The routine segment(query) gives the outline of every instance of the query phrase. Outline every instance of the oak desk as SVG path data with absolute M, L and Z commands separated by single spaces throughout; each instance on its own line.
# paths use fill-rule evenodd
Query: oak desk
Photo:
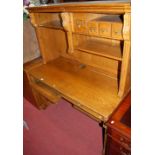
M 73 3 L 65 3 L 32 7 L 27 8 L 29 9 L 31 20 L 36 32 L 42 57 L 43 64 L 30 70 L 28 73 L 30 83 L 37 103 L 37 108 L 42 108 L 51 103 L 51 102 L 56 103 L 60 98 L 64 98 L 72 103 L 77 108 L 96 120 L 106 122 L 110 116 L 130 89 L 130 2 L 116 1 L 111 1 L 107 2 L 95 2 Z

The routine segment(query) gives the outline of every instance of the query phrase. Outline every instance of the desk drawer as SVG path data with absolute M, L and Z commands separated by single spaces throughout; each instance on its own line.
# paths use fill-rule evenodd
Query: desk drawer
M 36 102 L 37 105 L 35 106 L 39 109 L 45 109 L 50 103 L 51 105 L 51 102 L 39 92 L 35 89 L 33 88 L 32 87 L 32 91 L 35 98 Z
M 91 35 L 93 35 L 97 36 L 98 34 L 98 23 L 95 21 L 89 21 L 87 25 L 88 29 L 88 33 Z
M 118 132 L 113 129 L 111 129 L 109 128 L 107 132 L 108 134 L 109 135 L 114 139 L 118 141 L 120 144 L 128 149 L 132 148 L 131 147 L 131 143 L 129 139 L 121 134 L 121 133 Z
M 52 103 L 56 103 L 61 99 L 61 95 L 54 89 L 41 82 L 40 80 L 36 80 L 35 78 L 31 77 L 31 81 L 32 80 L 30 84 L 35 98 L 37 103 L 37 107 L 40 109 L 47 107 L 48 105 Z
M 75 32 L 83 33 L 87 33 L 87 30 L 86 21 L 82 19 L 77 19 L 75 20 L 74 21 L 74 26 Z
M 105 155 L 131 155 L 131 151 L 126 149 L 123 147 L 117 142 L 110 137 L 108 135 L 107 140 L 106 152 Z
M 112 26 L 112 38 L 122 40 L 123 38 L 123 24 L 121 23 L 113 23 Z
M 105 22 L 101 22 L 98 24 L 99 30 L 99 35 L 102 37 L 111 37 L 111 23 Z

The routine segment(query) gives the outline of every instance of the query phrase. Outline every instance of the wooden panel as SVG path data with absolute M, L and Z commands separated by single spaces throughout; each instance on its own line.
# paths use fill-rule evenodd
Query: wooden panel
M 123 36 L 124 40 L 130 40 L 131 36 L 131 14 L 129 13 L 125 13 L 124 15 L 124 19 L 123 32 Z
M 38 27 L 39 28 L 36 28 L 37 35 L 40 47 L 40 49 L 44 62 L 44 63 L 48 63 L 47 62 L 56 58 L 59 57 L 60 53 L 62 53 L 66 52 L 67 45 L 66 44 L 66 39 L 65 34 L 64 32 L 60 30 L 50 29 Z
M 96 71 L 96 73 L 98 69 L 100 69 L 102 73 L 108 76 L 115 78 L 117 78 L 118 72 L 118 61 L 111 59 L 107 59 L 107 58 L 96 55 L 91 55 L 93 54 L 83 52 L 76 50 L 75 50 L 73 54 L 72 52 L 73 59 L 74 59 L 84 64 L 86 64 L 97 68 L 93 71 Z
M 115 46 L 112 46 L 100 41 L 92 40 L 88 40 L 84 42 L 83 43 L 78 45 L 76 49 L 86 52 L 101 56 L 102 56 L 112 59 L 121 61 L 122 60 L 121 51 L 121 47 L 119 45 Z
M 25 63 L 34 59 L 40 56 L 40 53 L 38 44 L 36 36 L 34 27 L 31 25 L 30 20 L 25 20 L 27 21 L 23 21 L 23 62 Z
M 117 80 L 108 77 L 104 75 L 93 72 L 86 67 L 81 68 L 81 64 L 77 63 L 79 62 L 72 61 L 68 59 L 63 58 L 59 58 L 53 61 L 52 61 L 47 64 L 37 68 L 37 69 L 32 70 L 30 74 L 34 77 L 38 79 L 42 78 L 44 83 L 52 88 L 56 89 L 62 96 L 70 101 L 74 104 L 77 105 L 81 105 L 102 116 L 103 121 L 107 120 L 109 116 L 117 106 L 121 100 L 122 99 L 117 96 L 118 87 L 117 82 Z
M 33 25 L 35 26 L 44 25 L 45 24 L 46 26 L 46 23 L 55 23 L 60 26 L 62 26 L 61 21 L 60 14 L 58 13 L 31 13 L 30 15 L 32 20 L 31 20 Z
M 37 104 L 33 95 L 32 90 L 30 85 L 29 74 L 28 74 L 30 70 L 39 66 L 44 63 L 42 63 L 42 60 L 39 56 L 39 58 L 35 59 L 24 64 L 23 69 L 24 69 L 23 76 L 23 96 L 31 103 L 37 107 Z
M 128 92 L 129 91 L 131 86 L 130 85 L 130 78 L 127 76 L 131 76 L 130 73 L 131 75 L 130 68 L 131 53 L 130 48 L 131 48 L 130 45 L 131 44 L 130 41 L 124 41 L 123 54 L 123 59 L 121 68 L 120 83 L 119 87 L 119 91 L 118 95 L 121 96 Z

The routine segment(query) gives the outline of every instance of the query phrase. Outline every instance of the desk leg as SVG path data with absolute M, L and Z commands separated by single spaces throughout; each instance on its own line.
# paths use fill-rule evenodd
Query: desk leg
M 102 133 L 103 147 L 103 151 L 102 155 L 105 155 L 106 144 L 107 140 L 107 127 L 103 122 L 101 128 L 102 126 Z M 100 125 L 101 125 L 101 124 L 100 123 Z

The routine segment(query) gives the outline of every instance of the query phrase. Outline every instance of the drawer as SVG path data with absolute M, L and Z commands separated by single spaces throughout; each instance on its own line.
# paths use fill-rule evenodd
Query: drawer
M 113 23 L 112 26 L 112 37 L 113 39 L 117 39 L 122 40 L 123 38 L 123 24 L 121 23 Z
M 106 151 L 105 155 L 131 155 L 131 151 L 128 150 L 123 147 L 117 142 L 110 137 L 108 135 L 107 140 Z
M 33 88 L 32 87 L 32 91 L 36 101 L 36 105 L 37 103 L 36 107 L 40 109 L 44 109 L 50 104 L 52 103 L 45 97 L 35 89 Z
M 47 106 L 52 103 L 57 103 L 61 98 L 60 94 L 55 90 L 47 86 L 42 83 L 38 82 L 39 83 L 31 83 L 31 87 L 33 91 L 33 93 L 37 103 L 37 107 L 42 108 L 46 107 Z
M 97 36 L 98 34 L 98 23 L 93 21 L 89 21 L 91 22 L 88 22 L 87 26 L 88 28 L 88 32 L 90 35 L 94 35 Z
M 98 24 L 99 30 L 99 35 L 102 37 L 111 37 L 111 23 L 106 22 L 102 22 Z
M 86 33 L 87 33 L 86 21 L 83 19 L 78 19 L 74 20 L 74 26 L 75 32 Z
M 108 129 L 107 134 L 108 132 L 108 136 L 109 135 L 113 138 L 117 140 L 120 144 L 128 149 L 132 148 L 131 147 L 131 143 L 130 140 L 126 137 L 124 136 L 120 133 L 113 129 Z

